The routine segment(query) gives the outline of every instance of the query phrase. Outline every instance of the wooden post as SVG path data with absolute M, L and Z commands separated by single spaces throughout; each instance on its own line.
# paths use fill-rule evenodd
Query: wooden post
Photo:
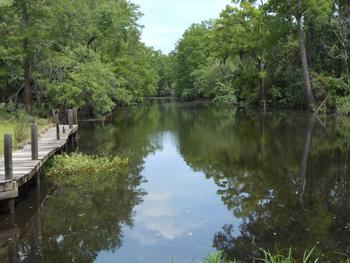
M 13 169 L 12 150 L 12 135 L 10 134 L 5 134 L 4 137 L 4 152 L 5 170 L 5 180 L 12 180 L 13 178 Z
M 5 180 L 13 180 L 13 168 L 12 149 L 12 135 L 10 134 L 5 134 L 4 137 L 4 151 L 5 171 Z M 15 211 L 15 199 L 9 199 L 7 203 L 10 213 L 14 213 Z
M 74 110 L 70 109 L 68 111 L 68 119 L 69 129 L 72 129 L 73 127 L 73 111 Z
M 38 160 L 38 129 L 36 124 L 34 122 L 31 126 L 31 144 L 32 160 Z
M 73 108 L 73 124 L 76 125 L 78 124 L 78 109 L 77 108 Z
M 59 112 L 58 114 L 59 110 L 58 109 L 54 109 L 53 112 L 53 119 L 54 123 L 60 122 L 59 121 Z
M 56 125 L 56 136 L 57 140 L 60 140 L 60 135 L 59 122 L 57 122 Z

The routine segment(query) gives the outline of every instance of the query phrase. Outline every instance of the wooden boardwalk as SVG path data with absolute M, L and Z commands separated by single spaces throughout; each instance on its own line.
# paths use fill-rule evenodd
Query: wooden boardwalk
M 60 125 L 60 139 L 57 141 L 56 132 L 56 128 L 51 128 L 45 133 L 39 137 L 38 145 L 39 155 L 39 160 L 32 161 L 31 145 L 29 144 L 25 145 L 22 149 L 13 152 L 13 180 L 5 180 L 5 167 L 3 157 L 0 163 L 0 201 L 18 197 L 18 188 L 34 177 L 46 161 L 53 155 L 65 147 L 70 137 L 76 133 L 78 129 L 78 125 L 74 125 L 70 130 L 68 125 Z M 63 126 L 66 132 L 62 134 Z

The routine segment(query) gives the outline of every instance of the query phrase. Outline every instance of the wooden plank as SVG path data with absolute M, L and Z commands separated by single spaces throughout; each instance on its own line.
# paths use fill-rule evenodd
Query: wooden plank
M 58 151 L 62 149 L 66 144 L 69 137 L 78 131 L 78 126 L 74 125 L 71 130 L 67 125 L 59 125 L 60 132 L 65 127 L 65 133 L 61 133 L 61 138 L 57 141 L 56 134 L 56 127 L 50 129 L 45 133 L 40 135 L 38 142 L 38 160 L 32 161 L 32 149 L 30 144 L 25 145 L 23 148 L 13 153 L 13 180 L 5 180 L 5 170 L 4 168 L 5 164 L 3 160 L 0 161 L 0 200 L 12 198 L 18 196 L 18 187 L 30 180 L 47 160 Z

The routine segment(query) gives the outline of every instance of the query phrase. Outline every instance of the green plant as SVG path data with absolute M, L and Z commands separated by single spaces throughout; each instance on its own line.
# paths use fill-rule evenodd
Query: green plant
M 226 261 L 224 258 L 224 253 L 223 251 L 219 251 L 221 252 L 211 254 L 204 259 L 203 262 L 206 263 L 235 263 L 238 261 Z
M 270 253 L 272 252 L 264 251 L 264 258 L 262 261 L 266 263 L 297 263 L 297 261 L 293 258 L 291 249 L 289 249 L 289 252 L 287 256 L 286 256 L 281 253 L 277 252 L 277 254 L 273 255 Z M 315 249 L 315 247 L 309 251 L 306 250 L 304 253 L 302 263 L 316 263 L 320 260 L 317 258 L 313 260 L 311 258 L 313 253 Z
M 29 134 L 29 122 L 28 117 L 25 111 L 21 110 L 18 110 L 15 115 L 14 135 L 14 141 L 16 145 L 17 146 L 28 138 Z
M 337 112 L 344 115 L 348 115 L 350 112 L 350 96 L 345 96 L 347 97 L 342 97 L 337 99 L 336 102 L 336 108 Z
M 128 169 L 128 159 L 121 159 L 120 157 L 116 157 L 112 159 L 106 157 L 85 155 L 85 154 L 75 153 L 71 155 L 66 154 L 55 156 L 50 163 L 45 169 L 45 174 L 53 179 L 57 185 L 79 185 L 81 180 L 88 181 L 92 184 L 114 174 L 119 174 Z

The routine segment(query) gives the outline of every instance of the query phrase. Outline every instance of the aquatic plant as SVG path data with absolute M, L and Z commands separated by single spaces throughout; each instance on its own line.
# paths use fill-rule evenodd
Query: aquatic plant
M 45 173 L 47 176 L 52 178 L 57 185 L 64 185 L 68 184 L 72 185 L 77 184 L 82 180 L 86 181 L 95 182 L 101 180 L 104 178 L 113 174 L 127 174 L 129 170 L 128 164 L 128 160 L 117 157 L 111 159 L 107 157 L 101 156 L 96 156 L 88 155 L 80 153 L 74 153 L 70 155 L 66 154 L 60 155 L 55 156 L 45 169 Z
M 203 259 L 203 263 L 237 263 L 237 261 L 226 261 L 224 258 L 224 253 L 223 251 L 219 251 L 221 252 L 209 254 L 206 258 Z
M 277 252 L 277 254 L 273 255 L 268 251 L 264 251 L 264 255 L 265 257 L 262 261 L 266 263 L 295 263 L 298 261 L 292 257 L 292 251 L 290 248 L 288 255 L 286 256 L 281 253 Z M 313 260 L 312 261 L 311 257 L 315 249 L 316 248 L 314 248 L 309 251 L 306 250 L 304 253 L 302 263 L 316 263 L 320 260 L 317 258 Z
M 264 255 L 264 258 L 258 259 L 256 260 L 265 263 L 295 263 L 299 262 L 292 256 L 292 249 L 289 249 L 288 255 L 286 256 L 280 252 L 276 252 L 276 254 L 272 254 L 271 252 L 267 251 L 263 251 Z M 240 261 L 234 260 L 225 260 L 224 250 L 219 252 L 210 254 L 200 262 L 203 263 L 237 263 Z M 315 250 L 315 247 L 309 251 L 305 250 L 301 263 L 315 263 L 319 262 L 319 258 L 312 259 L 314 258 L 312 256 Z M 345 260 L 340 262 L 343 263 L 348 263 L 350 262 L 349 258 Z M 172 262 L 175 263 L 174 259 L 173 257 Z

